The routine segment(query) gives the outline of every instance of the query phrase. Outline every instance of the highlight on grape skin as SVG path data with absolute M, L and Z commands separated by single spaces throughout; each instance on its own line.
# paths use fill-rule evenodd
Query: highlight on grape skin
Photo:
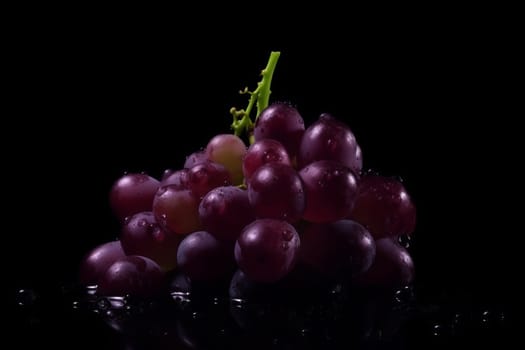
M 269 103 L 270 85 L 277 57 L 272 53 L 267 67 L 263 70 L 261 82 L 248 94 L 249 102 L 245 109 L 231 109 L 233 134 L 219 134 L 203 139 L 186 158 L 180 159 L 181 167 L 166 170 L 160 181 L 144 173 L 127 174 L 117 179 L 109 191 L 110 206 L 122 230 L 113 234 L 121 240 L 100 245 L 87 254 L 82 261 L 79 276 L 82 285 L 98 285 L 98 295 L 131 295 L 147 298 L 166 292 L 165 272 L 183 282 L 185 289 L 204 283 L 210 291 L 221 287 L 234 298 L 267 295 L 293 295 L 330 290 L 317 284 L 351 283 L 354 287 L 392 288 L 412 283 L 414 278 L 414 264 L 409 252 L 394 241 L 400 236 L 414 234 L 416 222 L 416 207 L 404 184 L 393 178 L 363 172 L 363 153 L 354 133 L 338 116 L 323 113 L 317 119 L 289 103 Z M 316 121 L 306 126 L 302 115 Z

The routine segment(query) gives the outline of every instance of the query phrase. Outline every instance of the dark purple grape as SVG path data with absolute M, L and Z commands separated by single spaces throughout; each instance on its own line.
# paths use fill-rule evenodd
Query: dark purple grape
M 242 270 L 237 270 L 233 276 L 229 288 L 229 295 L 231 299 L 242 300 L 246 301 L 263 300 L 271 300 L 271 297 L 277 297 L 276 292 L 275 284 L 259 283 L 253 281 L 246 276 Z
M 173 233 L 186 234 L 199 230 L 201 227 L 198 212 L 199 201 L 190 190 L 183 190 L 179 189 L 174 185 L 160 187 L 153 201 L 153 213 L 156 220 L 162 228 Z
M 222 279 L 234 270 L 235 263 L 233 257 L 233 242 L 224 241 L 220 241 L 208 232 L 204 231 L 198 231 L 187 236 L 180 244 L 177 253 L 177 260 L 180 270 L 193 281 L 214 281 Z
M 206 155 L 210 161 L 223 165 L 227 170 L 230 176 L 233 185 L 239 185 L 243 183 L 242 164 L 247 148 L 243 141 L 238 137 L 232 134 L 220 134 L 212 138 L 209 142 L 206 148 Z
M 187 157 L 184 164 L 184 169 L 188 169 L 196 165 L 204 162 L 208 160 L 205 149 L 201 151 L 198 151 L 191 154 Z
M 122 221 L 127 217 L 143 211 L 151 211 L 152 201 L 159 187 L 159 181 L 145 174 L 134 173 L 125 175 L 118 179 L 114 184 L 110 192 L 110 204 L 116 216 Z
M 140 256 L 127 256 L 114 262 L 106 271 L 100 280 L 97 291 L 100 295 L 111 296 L 121 296 L 128 295 L 140 297 L 147 297 L 157 295 L 162 291 L 164 280 L 164 275 L 157 263 L 148 258 Z
M 240 269 L 245 273 L 247 277 L 256 282 L 276 282 L 288 274 L 293 268 L 298 257 L 299 252 L 300 240 L 295 228 L 285 221 L 270 219 L 259 219 L 246 226 L 237 240 L 235 247 L 235 258 Z
M 120 239 L 122 247 L 127 255 L 138 255 L 147 257 L 155 261 L 165 270 L 170 270 L 176 267 L 176 254 L 178 246 L 182 238 L 179 235 L 163 230 L 155 219 L 152 212 L 143 212 L 134 215 L 131 219 L 124 224 L 121 232 Z
M 374 261 L 369 269 L 363 275 L 356 277 L 356 284 L 363 286 L 388 287 L 400 287 L 410 284 L 414 278 L 414 265 L 411 257 L 406 250 L 390 238 L 376 239 L 376 255 Z
M 355 176 L 351 170 L 341 164 L 334 161 L 318 161 L 308 165 L 299 172 L 306 195 L 306 208 L 302 217 L 308 221 L 318 223 L 329 222 L 343 219 L 347 217 L 354 203 L 357 192 L 357 184 Z
M 341 277 L 358 275 L 366 271 L 371 265 L 375 256 L 375 243 L 369 232 L 361 225 L 356 222 L 349 220 L 339 220 L 339 221 L 323 224 L 313 224 L 307 227 L 301 236 L 300 261 L 318 271 L 330 277 Z
M 361 169 L 359 167 L 359 162 L 356 158 L 356 152 L 357 144 L 354 135 L 346 125 L 327 114 L 322 114 L 318 120 L 314 123 L 305 131 L 301 141 L 298 156 L 298 163 L 300 167 L 304 167 L 313 162 L 323 160 L 330 160 L 338 162 L 348 167 L 358 174 Z
M 208 161 L 196 165 L 191 168 L 188 173 L 188 186 L 197 198 L 201 198 L 214 188 L 222 186 L 232 185 L 230 175 L 227 169 L 220 164 Z
M 243 165 L 243 173 L 246 181 L 249 181 L 253 173 L 261 166 L 268 163 L 279 163 L 292 166 L 290 158 L 283 145 L 278 141 L 271 139 L 263 139 L 256 142 L 250 146 L 244 158 Z
M 295 169 L 288 165 L 277 163 L 269 163 L 260 167 L 253 175 L 248 183 L 248 194 L 251 205 L 254 207 L 255 215 L 259 218 L 269 218 L 285 220 L 291 223 L 297 222 L 302 216 L 305 209 L 306 203 L 305 195 L 301 179 Z
M 366 227 L 376 240 L 385 237 L 398 237 L 402 235 L 409 235 L 414 232 L 416 221 L 416 209 L 402 183 L 395 179 L 374 175 L 368 175 L 361 178 L 358 187 L 358 194 L 353 208 L 349 216 L 352 219 L 357 221 Z
M 233 186 L 217 187 L 210 191 L 201 201 L 199 207 L 199 217 L 204 229 L 220 240 L 236 240 L 244 227 L 255 219 L 254 213 L 249 201 L 247 191 L 241 189 Z
M 100 278 L 111 265 L 117 260 L 126 256 L 122 248 L 120 241 L 114 241 L 105 243 L 98 246 L 89 252 L 84 258 L 80 266 L 79 277 L 80 283 L 84 285 L 97 285 Z
M 184 169 L 175 171 L 166 170 L 162 179 L 160 183 L 160 187 L 171 185 L 175 185 L 179 189 L 188 189 L 189 176 L 188 175 L 188 169 Z
M 273 139 L 279 141 L 285 148 L 289 156 L 293 158 L 297 154 L 305 128 L 303 119 L 297 110 L 288 104 L 282 103 L 273 103 L 260 113 L 256 121 L 254 129 L 254 133 L 255 141 L 266 139 Z

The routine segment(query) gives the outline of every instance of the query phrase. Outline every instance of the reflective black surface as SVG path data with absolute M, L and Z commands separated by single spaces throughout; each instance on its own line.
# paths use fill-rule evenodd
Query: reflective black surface
M 360 31 L 334 29 L 338 33 L 355 33 L 334 44 L 317 44 L 309 37 L 307 46 L 257 42 L 250 46 L 233 34 L 210 33 L 185 41 L 181 36 L 188 28 L 171 33 L 89 20 L 57 26 L 36 23 L 24 13 L 6 44 L 5 109 L 8 122 L 3 129 L 3 202 L 9 207 L 4 220 L 2 265 L 8 294 L 7 330 L 22 348 L 35 344 L 95 349 L 188 348 L 192 346 L 275 349 L 314 348 L 366 348 L 421 349 L 482 344 L 501 350 L 519 333 L 509 332 L 520 297 L 519 288 L 521 245 L 517 242 L 522 227 L 518 193 L 521 188 L 521 130 L 515 123 L 521 97 L 516 88 L 516 44 L 504 30 L 496 36 L 493 31 L 443 27 L 443 21 L 402 30 L 396 26 L 374 31 L 371 25 Z M 343 292 L 344 298 L 317 309 L 315 305 L 299 306 L 299 311 L 275 305 L 233 308 L 226 302 L 179 307 L 169 299 L 151 310 L 145 306 L 145 316 L 113 320 L 100 310 L 71 306 L 80 297 L 74 287 L 80 258 L 91 248 L 118 236 L 119 226 L 110 213 L 107 196 L 111 185 L 124 171 L 145 171 L 159 178 L 165 168 L 181 167 L 185 156 L 205 145 L 214 134 L 229 131 L 231 105 L 242 107 L 246 101 L 236 93 L 246 85 L 253 87 L 271 49 L 283 51 L 273 82 L 272 99 L 293 102 L 309 124 L 325 111 L 347 122 L 357 137 L 363 152 L 364 166 L 386 175 L 401 176 L 418 209 L 417 228 L 411 247 L 416 269 L 415 299 L 399 310 Z

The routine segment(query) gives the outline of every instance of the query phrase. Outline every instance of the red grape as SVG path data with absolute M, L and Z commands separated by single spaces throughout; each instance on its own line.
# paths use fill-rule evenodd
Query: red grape
M 349 216 L 363 225 L 368 229 L 375 239 L 386 237 L 398 237 L 405 234 L 410 234 L 414 232 L 416 221 L 416 209 L 402 183 L 395 179 L 374 175 L 369 175 L 361 178 L 358 188 L 358 192 L 354 206 Z
M 152 260 L 148 258 L 140 256 L 127 256 L 114 262 L 106 271 L 100 280 L 97 291 L 99 294 L 107 296 L 122 296 L 129 295 L 141 297 L 147 297 L 156 295 L 162 290 L 164 279 L 164 275 L 161 271 L 160 267 Z
M 323 224 L 313 224 L 307 227 L 301 236 L 300 261 L 318 271 L 330 277 L 341 277 L 361 274 L 370 267 L 375 257 L 375 244 L 373 239 L 369 232 L 361 225 L 351 220 L 339 220 L 339 221 Z
M 194 193 L 196 197 L 201 198 L 214 188 L 232 184 L 230 175 L 227 169 L 222 165 L 211 161 L 207 161 L 196 165 L 189 169 L 188 176 L 188 188 Z
M 250 202 L 255 209 L 255 213 L 258 218 L 269 218 L 285 220 L 291 223 L 297 222 L 301 217 L 305 209 L 305 195 L 300 177 L 296 171 L 291 166 L 279 163 L 269 163 L 260 167 L 253 175 L 248 183 L 248 194 Z
M 198 151 L 191 154 L 187 157 L 184 164 L 184 169 L 188 169 L 196 165 L 204 162 L 208 160 L 205 149 L 201 151 Z
M 263 139 L 256 142 L 250 146 L 244 158 L 243 165 L 243 171 L 246 181 L 249 181 L 253 173 L 262 165 L 275 162 L 291 166 L 292 164 L 284 146 L 278 141 L 271 139 Z
M 269 219 L 259 219 L 246 226 L 237 240 L 235 247 L 235 258 L 240 268 L 246 275 L 250 279 L 256 282 L 276 282 L 285 276 L 293 269 L 299 254 L 300 239 L 294 227 L 284 221 Z
M 162 229 L 156 221 L 152 212 L 143 212 L 134 215 L 123 226 L 120 238 L 122 247 L 127 255 L 139 255 L 147 257 L 155 261 L 165 270 L 172 270 L 176 265 L 176 251 L 181 240 L 180 236 Z
M 181 234 L 187 234 L 199 230 L 201 227 L 198 215 L 199 200 L 194 196 L 190 190 L 183 190 L 179 189 L 174 185 L 160 187 L 153 201 L 153 211 L 156 220 L 162 228 L 171 232 Z
M 80 278 L 80 283 L 84 285 L 97 285 L 100 278 L 111 265 L 117 260 L 126 256 L 122 248 L 120 241 L 112 241 L 98 246 L 89 252 L 84 258 L 81 263 L 79 276 Z
M 304 133 L 299 150 L 298 157 L 298 163 L 300 167 L 304 167 L 313 162 L 323 160 L 332 160 L 340 163 L 348 167 L 358 174 L 360 170 L 359 161 L 356 157 L 357 142 L 354 135 L 346 125 L 327 114 L 322 114 L 318 120 L 307 129 Z
M 127 217 L 142 211 L 150 211 L 153 199 L 159 187 L 159 181 L 145 174 L 134 173 L 125 175 L 118 179 L 114 184 L 110 192 L 110 204 L 116 216 L 122 221 Z
M 273 139 L 278 141 L 284 146 L 290 157 L 293 157 L 297 154 L 305 128 L 303 119 L 297 110 L 289 104 L 281 103 L 273 103 L 260 113 L 256 121 L 254 129 L 254 136 L 256 141 L 267 139 Z
M 354 203 L 357 192 L 357 184 L 355 176 L 350 169 L 334 161 L 318 161 L 308 165 L 299 172 L 306 195 L 306 208 L 303 217 L 307 221 L 319 223 L 328 222 L 339 220 L 347 217 Z
M 187 236 L 180 244 L 177 253 L 177 260 L 181 271 L 193 281 L 213 281 L 218 280 L 233 272 L 235 264 L 233 257 L 233 243 L 231 242 L 217 240 L 214 236 L 205 231 L 197 231 Z
M 166 170 L 162 179 L 159 187 L 170 185 L 175 185 L 179 189 L 188 189 L 188 183 L 189 179 L 188 173 L 188 169 L 184 169 L 175 171 Z
M 234 185 L 242 184 L 243 180 L 242 165 L 243 159 L 246 153 L 246 146 L 240 138 L 231 134 L 221 134 L 212 138 L 209 142 L 206 148 L 206 154 L 209 160 L 220 164 L 224 166 L 230 174 L 231 180 Z
M 376 256 L 370 268 L 363 275 L 356 277 L 356 283 L 363 286 L 390 287 L 398 287 L 407 285 L 412 282 L 414 275 L 414 265 L 411 257 L 405 249 L 388 237 L 376 241 Z
M 245 191 L 233 186 L 228 186 L 224 187 L 219 187 L 212 190 L 203 198 L 199 206 L 199 217 L 204 229 L 220 240 L 236 240 L 244 227 L 255 219 L 254 212 L 249 202 L 247 190 Z

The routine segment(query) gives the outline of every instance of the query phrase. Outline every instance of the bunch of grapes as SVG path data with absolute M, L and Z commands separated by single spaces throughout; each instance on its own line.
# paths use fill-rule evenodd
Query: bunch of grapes
M 396 287 L 409 284 L 415 274 L 410 254 L 398 243 L 398 237 L 412 234 L 415 227 L 415 207 L 402 183 L 396 179 L 362 172 L 362 153 L 354 135 L 347 125 L 331 115 L 323 114 L 307 129 L 297 108 L 285 103 L 268 104 L 269 88 L 278 53 L 273 53 L 256 90 L 250 93 L 250 102 L 246 110 L 232 110 L 235 134 L 214 135 L 204 149 L 187 156 L 183 169 L 167 170 L 160 181 L 143 173 L 126 174 L 116 181 L 110 192 L 110 204 L 122 226 L 119 240 L 101 245 L 89 253 L 82 262 L 80 277 L 82 284 L 98 286 L 99 295 L 132 295 L 147 297 L 166 292 L 167 276 L 176 276 L 171 285 L 180 285 L 181 278 L 187 283 L 197 283 L 211 287 L 229 285 L 230 297 L 237 297 L 252 285 L 267 286 L 281 285 L 306 290 L 320 281 L 345 281 L 357 286 Z M 250 118 L 251 108 L 256 105 L 258 110 L 254 123 Z M 243 132 L 249 133 L 249 147 L 241 137 Z

